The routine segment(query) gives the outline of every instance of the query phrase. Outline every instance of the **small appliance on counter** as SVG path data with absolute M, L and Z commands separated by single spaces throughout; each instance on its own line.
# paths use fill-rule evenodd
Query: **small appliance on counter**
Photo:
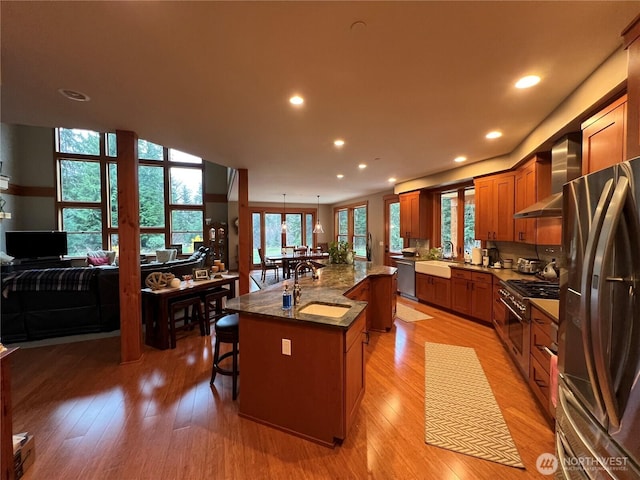
M 472 248 L 471 257 L 471 264 L 474 265 L 481 265 L 482 263 L 482 259 L 483 255 L 482 254 L 482 249 L 477 247 L 473 247 L 475 248 Z
M 417 248 L 411 247 L 407 247 L 409 248 L 403 248 L 401 251 L 403 257 L 415 257 L 419 254 Z
M 517 264 L 517 271 L 521 273 L 528 274 L 535 274 L 543 269 L 542 261 L 535 259 L 519 258 Z

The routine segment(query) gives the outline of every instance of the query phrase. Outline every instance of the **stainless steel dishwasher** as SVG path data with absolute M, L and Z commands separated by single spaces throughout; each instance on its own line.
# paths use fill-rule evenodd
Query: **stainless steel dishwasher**
M 415 300 L 415 262 L 406 260 L 395 260 L 397 266 L 398 280 L 398 291 L 404 296 Z

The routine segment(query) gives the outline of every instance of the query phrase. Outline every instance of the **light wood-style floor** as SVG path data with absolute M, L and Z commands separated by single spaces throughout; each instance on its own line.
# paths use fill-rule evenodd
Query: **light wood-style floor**
M 213 390 L 210 386 L 212 339 L 195 333 L 179 340 L 176 350 L 159 351 L 146 347 L 141 363 L 119 365 L 119 337 L 20 350 L 13 357 L 14 430 L 35 433 L 36 461 L 23 479 L 110 479 L 369 479 L 517 479 L 544 478 L 536 472 L 535 461 L 542 452 L 553 452 L 553 434 L 526 385 L 491 328 L 402 298 L 398 300 L 432 315 L 436 318 L 408 324 L 397 319 L 393 331 L 373 334 L 367 349 L 367 389 L 353 431 L 341 446 L 330 449 L 239 417 L 237 405 L 231 398 L 231 378 L 218 375 Z M 527 470 L 519 470 L 424 444 L 424 341 L 462 345 L 475 348 Z

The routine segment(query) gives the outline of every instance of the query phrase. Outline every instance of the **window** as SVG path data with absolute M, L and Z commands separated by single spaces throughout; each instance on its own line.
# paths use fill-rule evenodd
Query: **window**
M 57 128 L 56 135 L 58 190 L 57 194 L 58 228 L 68 231 L 68 255 L 83 256 L 89 249 L 118 249 L 117 164 L 112 160 L 117 154 L 116 134 L 112 133 L 103 134 L 86 130 Z M 203 162 L 201 158 L 173 149 L 169 149 L 145 140 L 138 140 L 140 224 L 141 253 L 151 253 L 170 244 L 181 244 L 183 253 L 192 253 L 195 242 L 202 241 L 204 222 Z
M 445 254 L 451 253 L 452 257 L 460 257 L 465 252 L 469 252 L 477 243 L 475 239 L 475 190 L 471 187 L 462 187 L 458 189 L 440 193 L 440 244 L 443 248 Z M 450 250 L 451 245 L 454 247 Z
M 388 203 L 388 209 L 389 227 L 388 231 L 389 239 L 388 237 L 389 252 L 394 253 L 399 253 L 403 248 L 403 239 L 400 234 L 400 203 L 398 201 Z
M 336 238 L 337 241 L 345 241 L 352 244 L 357 257 L 366 257 L 366 248 L 368 232 L 367 205 L 358 204 L 356 205 L 341 207 L 335 210 L 334 209 Z

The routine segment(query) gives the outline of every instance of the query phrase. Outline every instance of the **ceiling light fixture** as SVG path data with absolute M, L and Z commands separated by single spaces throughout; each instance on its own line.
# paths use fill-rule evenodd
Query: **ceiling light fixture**
M 282 234 L 287 232 L 286 213 L 286 204 L 285 202 L 286 198 L 286 194 L 283 194 L 283 217 L 281 225 L 281 230 Z
M 68 99 L 80 102 L 86 102 L 90 100 L 89 96 L 81 92 L 74 90 L 61 88 L 57 90 L 61 95 Z
M 290 104 L 298 106 L 304 104 L 304 100 L 301 96 L 297 95 L 293 95 L 289 100 Z
M 344 146 L 345 142 L 345 141 L 341 139 L 337 139 L 334 141 L 334 145 L 337 147 L 340 147 Z
M 362 163 L 358 165 L 358 168 L 361 169 L 361 170 L 366 168 L 367 166 L 366 164 Z
M 320 233 L 324 234 L 325 233 L 322 225 L 321 224 L 319 217 L 319 195 L 317 195 L 318 206 L 317 211 L 317 221 L 312 233 L 316 234 Z
M 390 177 L 388 180 L 389 183 L 393 183 L 396 182 L 397 179 L 394 177 Z
M 486 133 L 486 138 L 489 139 L 494 139 L 499 138 L 503 135 L 502 132 L 498 131 L 492 131 L 487 134 Z
M 337 178 L 340 179 L 344 178 L 344 175 L 342 174 L 337 174 Z
M 466 161 L 467 159 L 467 158 L 463 156 L 459 156 L 454 159 L 454 162 L 460 163 Z
M 519 89 L 524 89 L 529 88 L 538 84 L 541 80 L 539 76 L 535 75 L 529 75 L 519 79 L 515 84 L 515 87 Z

